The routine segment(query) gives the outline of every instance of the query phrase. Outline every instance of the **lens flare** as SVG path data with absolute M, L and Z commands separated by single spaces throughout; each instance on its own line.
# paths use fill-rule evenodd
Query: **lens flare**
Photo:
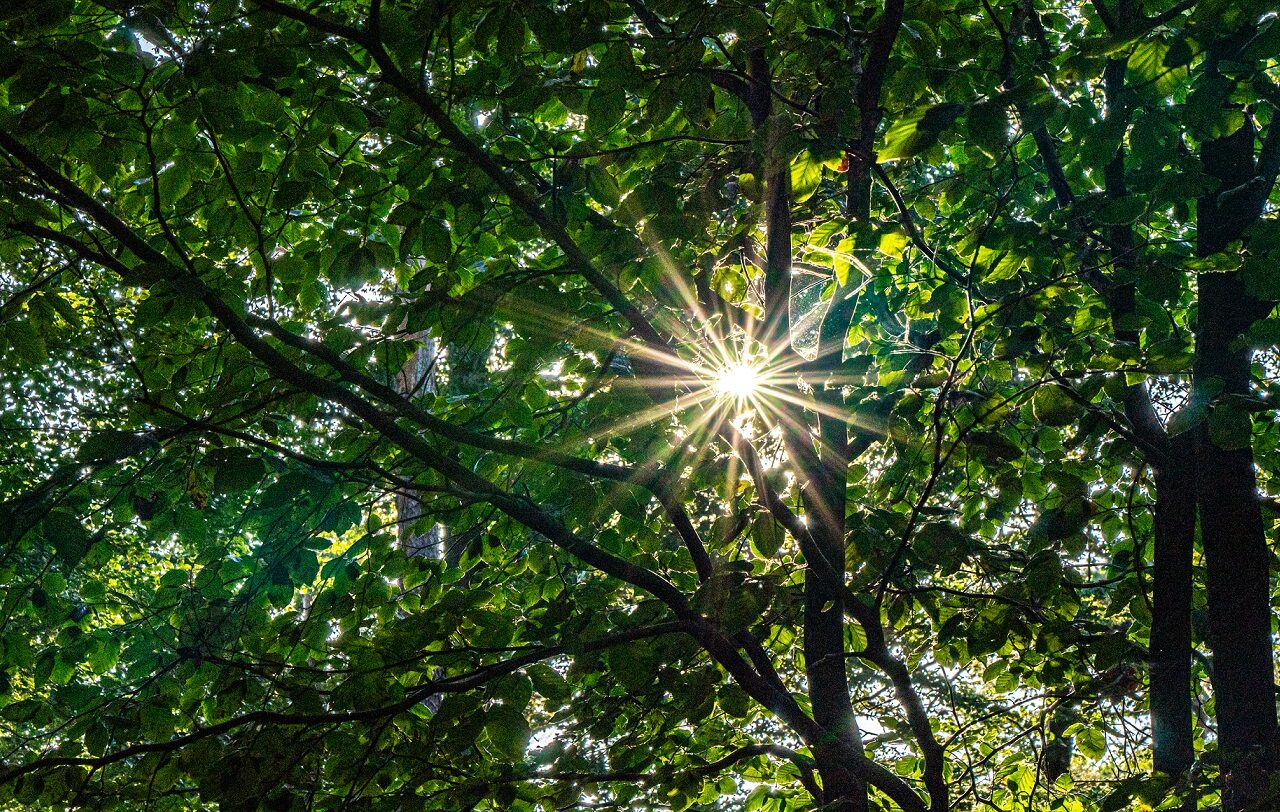
M 749 398 L 756 394 L 762 382 L 759 369 L 747 363 L 737 362 L 725 367 L 717 372 L 714 383 L 717 393 L 723 397 L 744 400 Z

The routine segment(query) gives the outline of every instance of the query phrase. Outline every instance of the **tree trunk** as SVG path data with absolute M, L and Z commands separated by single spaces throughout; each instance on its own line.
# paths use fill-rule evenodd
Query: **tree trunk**
M 815 748 L 815 758 L 822 781 L 824 807 L 841 812 L 865 812 L 868 808 L 867 786 L 857 771 L 863 756 L 861 740 L 850 699 L 844 643 L 844 622 L 842 594 L 821 569 L 810 562 L 805 577 L 804 652 L 808 691 L 815 719 L 831 742 L 831 747 Z M 806 557 L 821 557 L 840 574 L 844 563 L 842 524 L 833 528 L 829 522 L 813 522 L 813 543 L 805 551 Z M 831 505 L 815 506 L 807 515 L 816 516 L 832 509 Z M 812 485 L 827 478 L 819 474 L 813 477 Z M 843 514 L 843 499 L 839 506 Z
M 1258 497 L 1251 444 L 1224 449 L 1205 426 L 1197 432 L 1198 499 L 1205 560 L 1210 645 L 1214 662 L 1213 677 L 1219 744 L 1227 765 L 1251 755 L 1262 755 L 1270 747 L 1277 725 L 1272 654 L 1269 567 L 1270 561 Z M 1224 395 L 1245 395 L 1249 393 L 1251 350 L 1235 346 L 1242 332 L 1240 314 L 1248 299 L 1238 274 L 1201 274 L 1196 380 L 1199 388 L 1222 382 Z
M 792 439 L 792 456 L 800 466 L 805 483 L 803 492 L 811 539 L 803 551 L 809 562 L 805 582 L 805 626 L 804 649 L 809 692 L 815 719 L 838 748 L 839 762 L 818 761 L 827 806 L 842 812 L 862 812 L 868 809 L 867 783 L 861 773 L 865 756 L 850 697 L 844 636 L 843 584 L 846 564 L 845 517 L 849 443 L 845 420 L 820 414 L 817 453 L 812 449 L 810 438 L 801 437 Z M 815 388 L 814 398 L 831 410 L 844 405 L 839 386 Z M 816 362 L 838 360 L 838 354 Z
M 1273 748 L 1277 725 L 1271 631 L 1269 555 L 1257 492 L 1251 440 L 1246 430 L 1227 436 L 1209 429 L 1215 422 L 1213 415 L 1196 430 L 1197 493 L 1206 570 L 1210 645 L 1214 663 L 1213 678 L 1219 745 L 1227 778 L 1225 808 L 1242 809 L 1264 797 L 1268 782 L 1261 776 L 1273 769 Z M 1252 350 L 1240 340 L 1252 323 L 1270 312 L 1271 304 L 1251 297 L 1239 272 L 1201 274 L 1198 279 L 1198 317 L 1195 358 L 1195 393 L 1203 402 L 1212 399 L 1214 411 L 1232 407 L 1224 397 L 1250 394 Z M 1198 200 L 1197 255 L 1207 256 L 1228 248 L 1261 216 L 1265 195 L 1252 191 L 1257 170 L 1254 158 L 1255 130 L 1248 120 L 1235 134 L 1203 144 L 1201 158 L 1206 172 L 1218 181 L 1218 188 Z
M 834 812 L 867 812 L 869 808 L 867 785 L 854 769 L 855 758 L 861 758 L 861 752 L 856 757 L 850 748 L 853 744 L 847 740 L 830 747 L 814 748 L 813 752 L 822 784 L 822 809 Z
M 423 513 L 422 503 L 412 494 L 401 492 L 396 495 L 397 526 L 400 543 L 410 555 L 432 558 L 441 558 L 440 542 L 441 534 L 439 528 L 434 526 L 425 533 L 413 533 L 411 527 Z M 437 342 L 423 334 L 413 336 L 422 341 L 422 346 L 415 350 L 395 378 L 396 392 L 411 397 L 424 393 L 435 393 L 437 384 L 436 369 Z
M 1273 745 L 1277 726 L 1271 632 L 1269 555 L 1259 506 L 1251 447 L 1223 449 L 1203 429 L 1197 433 L 1197 460 L 1200 472 L 1198 497 L 1206 571 L 1208 607 L 1208 642 L 1213 655 L 1213 678 L 1219 748 L 1227 777 L 1226 810 L 1244 809 L 1267 792 L 1267 782 L 1258 778 L 1273 769 Z M 1228 360 L 1230 366 L 1247 365 L 1247 351 L 1236 352 Z M 1205 375 L 1220 368 L 1206 363 Z
M 448 345 L 448 378 L 443 388 L 447 394 L 474 394 L 486 386 L 489 380 L 488 361 L 495 340 L 491 319 L 478 319 L 460 332 Z M 412 533 L 408 526 L 423 514 L 422 504 L 411 494 L 401 493 L 396 497 L 397 519 L 401 543 L 411 555 L 443 559 L 451 566 L 456 566 L 464 551 L 465 543 L 451 544 L 442 527 L 436 524 L 427 533 Z M 438 374 L 439 341 L 424 334 L 413 336 L 423 342 L 404 365 L 395 380 L 396 391 L 412 397 L 424 393 L 437 393 L 440 389 Z
M 1153 617 L 1150 635 L 1150 709 L 1153 745 L 1153 764 L 1155 771 L 1173 777 L 1182 776 L 1194 762 L 1191 691 L 1192 604 L 1193 558 L 1196 516 L 1196 478 L 1192 464 L 1194 451 L 1191 438 L 1185 434 L 1170 439 L 1168 456 L 1155 471 L 1156 502 L 1154 516 Z

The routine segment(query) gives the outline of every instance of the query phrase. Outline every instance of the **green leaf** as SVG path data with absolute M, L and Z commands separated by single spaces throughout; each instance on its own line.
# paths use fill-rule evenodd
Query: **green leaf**
M 1037 420 L 1049 426 L 1064 426 L 1073 423 L 1085 410 L 1058 385 L 1045 385 L 1036 389 L 1032 402 L 1034 415 Z
M 587 186 L 590 193 L 596 201 L 607 207 L 613 207 L 619 204 L 621 197 L 621 191 L 617 183 L 606 169 L 602 167 L 593 166 L 587 169 Z
M 937 142 L 939 136 L 953 124 L 965 110 L 962 104 L 946 103 L 918 109 L 890 125 L 885 134 L 883 147 L 878 152 L 879 160 L 892 160 L 911 157 L 925 150 Z
M 45 364 L 48 360 L 48 350 L 44 337 L 39 334 L 29 319 L 18 319 L 4 324 L 4 333 L 8 340 L 13 353 L 24 363 L 38 366 Z
M 108 748 L 111 738 L 110 728 L 100 720 L 95 720 L 90 723 L 84 734 L 84 743 L 86 751 L 92 756 L 101 756 Z
M 621 87 L 611 83 L 602 82 L 591 92 L 587 106 L 588 126 L 590 133 L 597 134 L 607 132 L 617 125 L 625 112 L 627 102 L 626 95 Z
M 527 35 L 525 23 L 521 15 L 517 13 L 508 13 L 505 17 L 502 25 L 497 30 L 497 52 L 500 56 L 509 61 L 515 60 L 521 53 L 525 47 Z
M 76 515 L 70 511 L 58 509 L 50 512 L 41 524 L 41 531 L 44 538 L 55 550 L 60 561 L 68 570 L 75 568 L 84 557 L 92 543 L 90 535 Z
M 792 161 L 790 165 L 790 181 L 793 201 L 798 204 L 807 201 L 815 192 L 818 188 L 822 179 L 822 162 L 815 159 L 814 155 L 808 150 L 803 150 Z
M 972 105 L 965 115 L 965 133 L 967 138 L 989 154 L 995 155 L 1003 151 L 1011 140 L 1010 123 L 1005 106 L 995 101 L 985 101 Z
M 119 430 L 110 429 L 94 433 L 81 446 L 78 451 L 78 457 L 82 462 L 97 463 L 108 463 L 126 459 L 143 451 L 159 447 L 157 443 L 152 437 Z
M 254 487 L 262 480 L 266 473 L 266 467 L 258 454 L 248 449 L 232 447 L 215 450 L 206 455 L 204 463 L 214 469 L 213 485 L 216 492 L 223 493 L 231 493 L 246 490 Z
M 1259 256 L 1250 256 L 1241 264 L 1240 273 L 1249 294 L 1264 301 L 1276 301 L 1280 294 L 1280 251 Z
M 1134 79 L 1139 82 L 1153 82 L 1163 73 L 1168 70 L 1166 64 L 1169 46 L 1158 39 L 1153 38 L 1141 42 L 1132 50 L 1127 64 L 1128 70 L 1134 74 Z
M 1109 201 L 1099 209 L 1096 216 L 1101 223 L 1108 225 L 1125 225 L 1133 223 L 1143 215 L 1147 206 L 1147 200 L 1144 195 L 1132 194 L 1121 198 Z
M 193 185 L 189 165 L 182 163 L 176 163 L 171 167 L 162 172 L 159 176 L 159 193 L 163 203 L 171 206 L 179 203 L 187 194 Z
M 1093 727 L 1086 727 L 1076 732 L 1076 744 L 1082 754 L 1092 760 L 1099 760 L 1106 752 L 1106 740 L 1103 732 Z
M 429 218 L 421 221 L 420 242 L 422 254 L 428 261 L 440 264 L 447 264 L 452 255 L 452 240 L 446 226 L 439 219 Z
M 736 719 L 741 719 L 747 716 L 751 707 L 751 698 L 745 691 L 736 685 L 729 684 L 721 687 L 718 693 L 717 700 L 720 707 L 730 716 Z
M 893 231 L 884 233 L 879 237 L 878 250 L 882 253 L 898 259 L 910 244 L 910 238 L 906 233 L 899 231 Z
M 311 184 L 305 181 L 296 181 L 292 180 L 281 183 L 274 196 L 273 201 L 275 205 L 285 209 L 292 209 L 309 198 L 311 191 Z
M 485 714 L 484 728 L 491 742 L 503 756 L 513 761 L 522 761 L 532 734 L 527 721 L 521 712 L 515 708 L 505 704 L 497 704 L 488 709 Z
M 0 716 L 7 721 L 19 723 L 29 721 L 39 712 L 43 702 L 32 699 L 27 699 L 15 702 L 0 709 Z
M 553 703 L 561 704 L 568 699 L 571 694 L 571 686 L 561 675 L 548 665 L 544 663 L 537 663 L 527 668 L 526 672 L 532 682 L 534 690 L 541 696 Z
M 784 533 L 771 514 L 762 511 L 756 514 L 751 524 L 751 542 L 752 550 L 758 558 L 773 558 L 784 543 Z
M 1194 57 L 1194 53 L 1190 44 L 1185 37 L 1175 37 L 1170 43 L 1168 49 L 1165 53 L 1161 64 L 1167 68 L 1181 67 L 1190 63 Z
M 1176 436 L 1184 434 L 1202 423 L 1208 415 L 1208 410 L 1204 405 L 1193 403 L 1174 413 L 1169 420 L 1168 431 L 1171 436 Z

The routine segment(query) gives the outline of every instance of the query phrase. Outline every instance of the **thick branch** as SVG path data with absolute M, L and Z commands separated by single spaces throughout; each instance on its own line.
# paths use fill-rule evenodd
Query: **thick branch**
M 361 372 L 338 353 L 322 343 L 290 332 L 274 321 L 250 315 L 245 319 L 250 325 L 266 330 L 282 343 L 322 360 L 345 380 L 357 386 L 401 414 L 441 437 L 466 446 L 545 463 L 588 476 L 645 488 L 657 498 L 686 545 L 703 580 L 711 576 L 711 562 L 699 535 L 672 488 L 671 477 L 665 470 L 653 465 L 636 469 L 623 465 L 584 459 L 550 449 L 462 428 L 439 418 L 418 406 L 405 395 Z
M 1136 276 L 1138 265 L 1138 250 L 1132 224 L 1114 224 L 1110 230 L 1112 261 L 1116 274 L 1122 278 L 1102 283 L 1100 292 L 1108 302 L 1114 333 L 1118 340 L 1137 345 L 1140 339 L 1139 331 L 1126 323 L 1136 312 Z M 1169 439 L 1155 410 L 1146 384 L 1141 382 L 1126 387 L 1123 399 L 1125 413 L 1136 434 L 1148 446 L 1162 450 Z M 1126 65 L 1124 60 L 1108 60 L 1104 74 L 1104 86 L 1110 117 L 1114 117 L 1127 127 L 1130 106 L 1124 85 Z M 1127 195 L 1124 148 L 1120 147 L 1104 169 L 1105 193 L 1109 199 L 1118 200 Z
M 849 216 L 854 222 L 865 225 L 869 222 L 870 208 L 871 174 L 877 162 L 874 148 L 881 117 L 881 97 L 894 44 L 903 23 L 905 0 L 887 0 L 879 21 L 868 42 L 867 55 L 863 65 L 855 99 L 858 112 L 858 128 L 850 153 L 851 158 L 847 174 L 847 204 Z
M 693 610 L 682 592 L 660 575 L 605 551 L 569 530 L 536 505 L 498 489 L 494 484 L 436 450 L 418 435 L 401 427 L 394 417 L 340 384 L 300 368 L 255 333 L 248 323 L 201 280 L 190 276 L 140 239 L 124 222 L 1 130 L 0 146 L 17 158 L 42 180 L 63 192 L 79 209 L 149 263 L 168 268 L 170 275 L 207 306 L 216 319 L 253 355 L 282 380 L 350 410 L 386 438 L 459 487 L 494 506 L 519 523 L 539 533 L 587 565 L 657 597 L 680 619 L 695 623 L 699 642 L 755 700 L 774 712 L 807 742 L 820 741 L 822 732 L 790 696 L 754 670 L 740 655 L 736 646 L 721 631 Z

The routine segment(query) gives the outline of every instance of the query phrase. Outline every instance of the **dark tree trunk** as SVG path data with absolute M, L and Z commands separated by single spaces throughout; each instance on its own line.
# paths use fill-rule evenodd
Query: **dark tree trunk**
M 1213 681 L 1220 748 L 1229 762 L 1251 754 L 1260 754 L 1270 746 L 1277 726 L 1272 655 L 1269 566 L 1270 561 L 1259 504 L 1251 446 L 1222 448 L 1204 427 L 1197 433 L 1198 499 L 1206 568 L 1210 645 L 1214 662 Z M 1223 394 L 1245 395 L 1249 390 L 1251 351 L 1236 345 L 1244 327 L 1239 328 L 1249 301 L 1238 274 L 1205 274 L 1200 277 L 1200 334 L 1198 338 L 1197 385 L 1206 387 L 1212 378 L 1224 382 Z
M 1192 641 L 1191 614 L 1193 573 L 1192 568 L 1196 518 L 1196 494 L 1192 439 L 1186 434 L 1171 438 L 1168 455 L 1155 472 L 1156 503 L 1154 517 L 1153 618 L 1150 636 L 1150 709 L 1153 744 L 1153 765 L 1156 772 L 1176 777 L 1185 773 L 1194 762 L 1191 691 L 1191 653 Z
M 868 809 L 867 786 L 857 771 L 864 756 L 850 698 L 844 642 L 844 621 L 842 596 L 825 570 L 832 569 L 842 575 L 844 558 L 842 524 L 830 521 L 830 516 L 837 511 L 843 516 L 843 498 L 837 506 L 830 503 L 830 490 L 818 484 L 820 480 L 829 480 L 828 476 L 819 476 L 811 484 L 817 492 L 806 497 L 811 517 L 827 515 L 829 521 L 813 522 L 813 540 L 805 551 L 806 557 L 826 559 L 824 565 L 809 564 L 805 579 L 804 652 L 809 695 L 815 721 L 821 726 L 831 745 L 815 749 L 815 756 L 822 781 L 824 807 L 841 812 L 864 812 Z
M 814 749 L 815 760 L 822 783 L 822 809 L 834 812 L 867 812 L 869 806 L 866 782 L 854 770 L 854 757 L 848 741 L 828 747 Z
M 1219 746 L 1227 776 L 1226 810 L 1244 809 L 1266 795 L 1268 781 L 1263 776 L 1274 767 L 1273 750 L 1277 724 L 1271 630 L 1269 554 L 1259 505 L 1251 442 L 1248 437 L 1217 438 L 1203 424 L 1196 431 L 1197 494 L 1206 571 L 1210 647 L 1214 664 L 1213 678 Z M 1253 322 L 1269 313 L 1272 304 L 1251 297 L 1239 272 L 1201 274 L 1198 279 L 1198 315 L 1195 369 L 1196 394 L 1204 401 L 1216 396 L 1214 409 L 1230 408 L 1223 396 L 1250 394 L 1252 350 L 1240 339 Z M 1266 192 L 1257 190 L 1253 124 L 1247 121 L 1235 134 L 1203 144 L 1201 156 L 1205 171 L 1218 181 L 1218 188 L 1198 200 L 1197 253 L 1203 257 L 1227 249 L 1260 217 Z

